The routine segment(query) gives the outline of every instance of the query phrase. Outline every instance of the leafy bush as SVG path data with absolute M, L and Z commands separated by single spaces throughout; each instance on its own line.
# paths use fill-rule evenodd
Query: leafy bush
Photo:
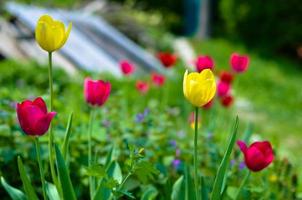
M 226 29 L 232 37 L 243 39 L 247 44 L 259 47 L 268 48 L 278 52 L 282 51 L 290 53 L 295 53 L 296 49 L 302 45 L 301 19 L 302 17 L 302 8 L 300 0 L 292 0 L 288 1 L 282 0 L 269 0 L 265 1 L 257 0 L 222 0 L 220 3 L 220 10 Z

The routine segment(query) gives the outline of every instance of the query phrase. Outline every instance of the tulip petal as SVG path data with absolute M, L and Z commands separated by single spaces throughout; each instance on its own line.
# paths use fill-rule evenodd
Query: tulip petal
M 238 140 L 237 143 L 238 146 L 243 153 L 245 153 L 247 150 L 247 146 L 245 142 L 240 140 Z
M 42 116 L 39 120 L 38 119 L 34 125 L 35 135 L 42 135 L 46 133 L 49 128 L 51 121 L 54 117 L 56 114 L 56 112 L 51 112 L 47 114 Z
M 41 97 L 39 97 L 35 99 L 32 103 L 34 105 L 35 105 L 40 108 L 42 112 L 46 114 L 47 113 L 47 109 L 46 105 L 44 101 Z

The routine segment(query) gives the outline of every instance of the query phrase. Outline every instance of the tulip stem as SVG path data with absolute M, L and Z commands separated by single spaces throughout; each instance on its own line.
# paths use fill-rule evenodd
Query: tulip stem
M 196 200 L 199 200 L 199 193 L 198 178 L 197 167 L 198 169 L 197 162 L 198 164 L 197 159 L 197 147 L 198 131 L 198 107 L 196 107 L 195 110 L 195 125 L 194 129 L 195 127 L 194 144 L 194 180 L 195 190 L 195 194 Z
M 90 115 L 89 129 L 88 136 L 88 167 L 91 167 L 92 165 L 92 135 L 93 123 L 95 116 L 94 110 L 95 109 L 91 108 Z M 95 179 L 91 176 L 89 176 L 89 184 L 90 198 L 93 199 L 93 196 L 95 188 Z
M 46 196 L 45 181 L 44 172 L 41 160 L 40 145 L 38 137 L 35 137 L 34 139 L 36 151 L 38 164 L 40 173 L 41 183 L 42 181 L 42 186 L 43 196 L 44 200 L 46 200 Z
M 251 173 L 251 172 L 249 169 L 246 175 L 241 183 L 241 184 L 236 195 L 234 199 L 235 200 L 239 199 L 240 194 L 244 186 L 249 178 L 249 177 Z
M 59 192 L 59 186 L 54 165 L 54 157 L 53 140 L 53 135 L 52 122 L 50 123 L 49 132 L 49 156 L 50 168 L 52 179 L 57 188 Z M 53 81 L 52 64 L 52 52 L 50 52 L 48 53 L 49 65 L 49 71 L 48 69 L 49 75 L 49 84 L 50 102 L 50 111 L 53 111 Z

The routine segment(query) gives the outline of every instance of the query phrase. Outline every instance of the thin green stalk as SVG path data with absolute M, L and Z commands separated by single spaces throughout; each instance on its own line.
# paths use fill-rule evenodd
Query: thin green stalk
M 58 181 L 55 169 L 54 162 L 54 157 L 53 140 L 53 131 L 52 124 L 50 124 L 49 133 L 49 142 L 48 146 L 49 150 L 49 156 L 50 168 L 52 179 L 54 183 L 57 187 L 58 189 Z M 49 71 L 48 69 L 49 75 L 49 84 L 50 102 L 50 111 L 53 111 L 53 97 L 54 99 L 53 90 L 53 82 L 52 65 L 52 52 L 50 52 L 48 53 L 49 63 Z
M 38 164 L 40 173 L 41 183 L 42 181 L 42 186 L 43 196 L 44 200 L 46 200 L 46 194 L 45 181 L 44 172 L 41 160 L 40 145 L 38 137 L 35 137 L 34 139 L 36 151 Z
M 89 125 L 88 142 L 88 167 L 91 167 L 92 165 L 92 133 L 94 117 L 94 109 L 92 108 L 90 112 L 90 120 Z M 95 180 L 94 177 L 90 176 L 89 179 L 89 184 L 90 198 L 93 199 L 93 195 L 95 190 L 94 185 Z
M 195 127 L 194 144 L 194 180 L 195 190 L 195 194 L 196 200 L 199 200 L 199 194 L 198 196 L 199 192 L 198 179 L 197 167 L 198 169 L 197 162 L 198 164 L 197 159 L 197 147 L 198 131 L 198 107 L 196 107 L 195 110 Z
M 249 177 L 251 173 L 251 172 L 249 169 L 246 175 L 241 183 L 241 184 L 236 195 L 234 199 L 235 200 L 239 199 L 240 194 L 244 186 L 249 178 Z

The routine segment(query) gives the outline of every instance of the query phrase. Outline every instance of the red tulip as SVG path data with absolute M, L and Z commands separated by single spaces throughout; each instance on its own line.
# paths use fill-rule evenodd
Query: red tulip
M 40 136 L 46 133 L 49 128 L 51 121 L 56 114 L 56 112 L 51 112 L 47 113 L 47 109 L 46 105 L 44 101 L 40 96 L 33 101 L 27 100 L 17 104 L 17 115 L 19 123 L 22 129 L 27 135 Z
M 122 60 L 120 63 L 120 67 L 122 72 L 123 72 L 124 75 L 128 75 L 132 74 L 135 70 L 135 69 L 134 65 L 130 62 L 126 60 Z
M 233 70 L 238 73 L 241 73 L 246 71 L 249 65 L 249 57 L 246 55 L 240 55 L 237 53 L 233 53 L 231 56 L 230 60 L 230 64 L 231 64 Z
M 136 89 L 143 94 L 148 92 L 149 88 L 149 87 L 148 83 L 138 80 L 136 83 Z
M 219 81 L 217 85 L 217 94 L 220 98 L 221 97 L 228 95 L 231 87 L 230 84 L 222 81 Z
M 105 103 L 108 98 L 110 94 L 111 88 L 111 84 L 102 80 L 93 80 L 89 78 L 85 78 L 84 85 L 84 95 L 87 103 L 92 105 L 92 106 L 96 105 L 97 106 L 101 106 Z
M 214 97 L 213 99 L 208 102 L 208 103 L 201 107 L 207 110 L 211 108 L 212 107 L 214 102 Z
M 196 69 L 199 73 L 200 72 L 205 69 L 211 69 L 211 71 L 214 67 L 214 63 L 213 59 L 209 56 L 201 56 L 197 57 L 197 59 L 195 63 Z
M 266 141 L 260 142 L 255 142 L 248 147 L 247 146 L 244 142 L 239 140 L 238 142 L 237 140 L 237 144 L 244 155 L 244 158 L 246 166 L 252 171 L 256 172 L 261 170 L 267 167 L 274 160 L 274 156 L 272 148 L 270 142 Z
M 230 107 L 232 104 L 234 100 L 232 96 L 231 95 L 227 95 L 223 97 L 222 97 L 220 101 L 221 101 L 221 104 L 225 107 Z
M 220 80 L 223 82 L 231 84 L 234 78 L 233 74 L 227 71 L 222 71 L 220 74 Z
M 152 73 L 151 76 L 152 81 L 154 85 L 158 86 L 162 86 L 165 82 L 165 76 L 160 74 L 154 73 Z
M 176 62 L 177 60 L 177 56 L 174 54 L 166 52 L 159 52 L 157 55 L 158 59 L 160 60 L 164 67 L 169 68 L 173 66 Z

